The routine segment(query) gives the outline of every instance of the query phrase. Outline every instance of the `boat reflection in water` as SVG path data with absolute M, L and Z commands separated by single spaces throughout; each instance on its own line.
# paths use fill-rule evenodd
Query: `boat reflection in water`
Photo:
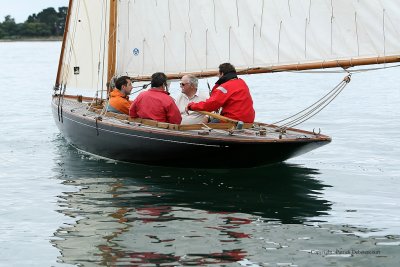
M 250 254 L 256 255 L 261 248 L 255 243 L 260 233 L 264 236 L 278 225 L 289 224 L 300 224 L 326 213 L 330 208 L 330 203 L 318 196 L 326 186 L 313 177 L 319 174 L 317 170 L 284 163 L 264 168 L 231 170 L 204 170 L 160 168 L 111 162 L 95 159 L 69 148 L 64 143 L 59 146 L 60 151 L 55 170 L 66 187 L 66 192 L 59 199 L 60 212 L 73 219 L 74 223 L 60 227 L 55 234 L 56 238 L 52 241 L 61 252 L 60 261 L 71 264 L 94 265 L 133 265 L 152 264 L 164 266 L 218 264 L 244 261 Z

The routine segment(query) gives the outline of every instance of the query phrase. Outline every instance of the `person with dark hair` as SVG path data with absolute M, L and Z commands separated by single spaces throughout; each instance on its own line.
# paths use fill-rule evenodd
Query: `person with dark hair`
M 165 85 L 166 86 L 165 89 L 167 90 L 167 77 L 164 73 L 160 72 L 155 72 L 151 77 L 151 87 L 153 88 L 157 88 L 163 85 Z
M 107 111 L 118 113 L 129 114 L 129 108 L 131 104 L 131 101 L 129 100 L 129 96 L 133 88 L 131 79 L 127 76 L 122 76 L 118 78 L 117 78 L 115 82 L 115 88 L 111 91 L 109 100 L 109 104 L 107 108 Z
M 160 122 L 164 122 L 176 124 L 181 124 L 182 118 L 178 108 L 173 99 L 169 94 L 168 90 L 167 77 L 164 73 L 160 72 L 156 72 L 151 77 L 151 88 L 150 89 L 139 94 L 135 100 L 132 103 L 129 109 L 129 115 L 134 118 L 141 118 L 155 120 Z
M 251 123 L 254 122 L 255 116 L 255 112 L 253 106 L 253 101 L 248 86 L 242 79 L 238 78 L 235 67 L 229 63 L 224 63 L 219 66 L 219 79 L 216 83 L 211 92 L 210 98 L 205 101 L 194 103 L 192 102 L 187 105 L 187 111 L 191 110 L 198 111 L 208 111 L 210 112 L 217 111 L 222 107 L 221 115 L 231 119 L 233 119 L 247 123 Z

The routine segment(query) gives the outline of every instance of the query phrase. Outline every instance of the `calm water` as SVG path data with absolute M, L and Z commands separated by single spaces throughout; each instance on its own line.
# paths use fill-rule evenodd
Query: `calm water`
M 330 106 L 315 118 L 301 126 L 307 130 L 322 128 L 322 133 L 333 136 L 333 142 L 323 148 L 281 164 L 261 168 L 237 170 L 192 170 L 150 167 L 119 163 L 95 158 L 79 152 L 67 144 L 56 128 L 51 115 L 50 98 L 56 72 L 60 43 L 0 43 L 0 174 L 0 266 L 207 266 L 396 266 L 400 260 L 400 107 L 400 68 L 354 74 L 350 84 Z M 251 86 L 255 101 L 258 120 L 275 121 L 293 114 L 314 102 L 332 88 L 343 78 L 345 74 L 291 74 L 286 73 L 244 77 Z M 178 93 L 176 85 L 171 92 Z

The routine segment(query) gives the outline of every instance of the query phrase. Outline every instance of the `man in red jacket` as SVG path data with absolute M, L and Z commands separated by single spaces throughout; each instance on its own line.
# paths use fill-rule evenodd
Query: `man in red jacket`
M 141 118 L 155 120 L 160 122 L 164 122 L 176 124 L 180 124 L 182 119 L 180 112 L 172 97 L 169 96 L 169 92 L 167 90 L 167 77 L 164 73 L 158 72 L 152 75 L 151 80 L 151 88 L 147 91 L 140 93 L 132 103 L 129 109 L 129 115 L 134 118 Z
M 235 67 L 229 63 L 224 63 L 219 66 L 219 79 L 216 83 L 211 92 L 210 98 L 205 101 L 194 103 L 189 103 L 186 110 L 203 111 L 210 111 L 208 112 L 216 111 L 222 107 L 221 115 L 233 119 L 247 123 L 251 123 L 254 122 L 255 116 L 255 112 L 253 107 L 253 103 L 248 86 L 242 79 L 238 78 Z

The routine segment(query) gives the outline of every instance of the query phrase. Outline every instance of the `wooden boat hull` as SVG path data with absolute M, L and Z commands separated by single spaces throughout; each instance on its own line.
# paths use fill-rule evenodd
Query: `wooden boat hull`
M 260 166 L 283 161 L 310 151 L 330 142 L 330 138 L 301 138 L 294 140 L 284 140 L 264 141 L 247 139 L 243 140 L 236 140 L 232 138 L 212 138 L 208 136 L 189 134 L 180 134 L 164 129 L 154 129 L 142 127 L 126 127 L 101 120 L 96 120 L 90 117 L 77 114 L 65 107 L 61 110 L 54 99 L 52 106 L 53 116 L 58 127 L 65 138 L 73 145 L 79 149 L 100 156 L 120 161 L 151 165 L 196 168 L 236 168 Z

